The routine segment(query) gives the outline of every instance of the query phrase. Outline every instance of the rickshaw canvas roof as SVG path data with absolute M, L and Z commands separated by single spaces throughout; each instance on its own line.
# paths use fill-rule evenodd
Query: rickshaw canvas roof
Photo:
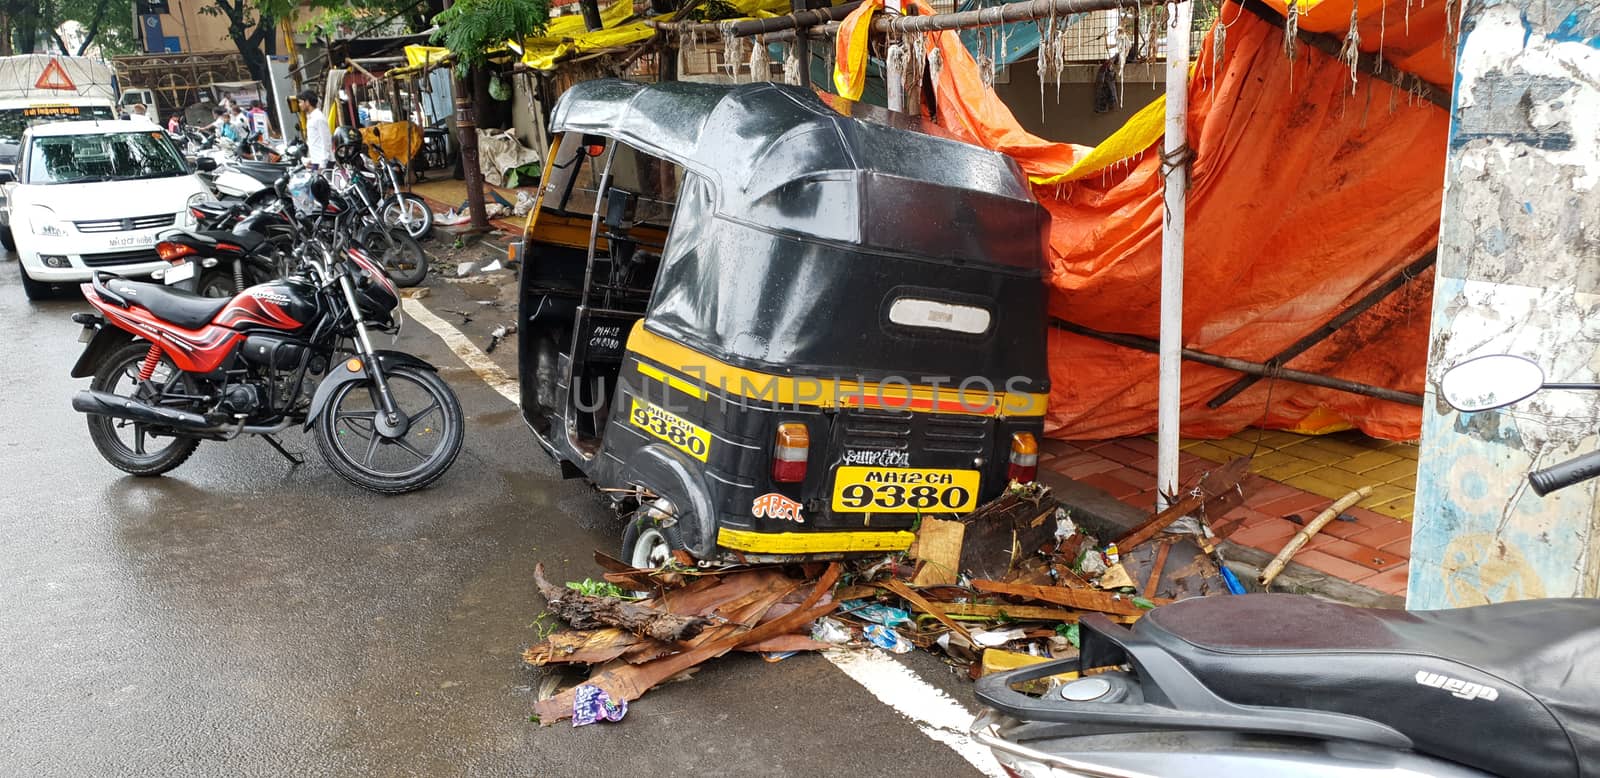
M 552 115 L 552 128 L 558 132 L 583 132 L 611 138 L 705 176 L 717 190 L 717 213 L 769 227 L 906 253 L 1038 269 L 1042 264 L 1042 230 L 1049 221 L 1014 162 L 1003 154 L 945 137 L 841 115 L 809 90 L 768 82 L 732 86 L 686 82 L 647 84 L 611 79 L 582 81 L 562 96 Z M 937 242 L 924 238 L 928 233 L 949 232 Z M 835 207 L 814 208 L 816 200 L 831 203 Z

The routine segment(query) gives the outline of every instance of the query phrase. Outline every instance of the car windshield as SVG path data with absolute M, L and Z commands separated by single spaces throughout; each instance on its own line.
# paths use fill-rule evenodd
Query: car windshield
M 170 177 L 187 174 L 186 164 L 160 130 L 107 134 L 45 136 L 33 138 L 29 145 L 25 184 L 60 184 Z

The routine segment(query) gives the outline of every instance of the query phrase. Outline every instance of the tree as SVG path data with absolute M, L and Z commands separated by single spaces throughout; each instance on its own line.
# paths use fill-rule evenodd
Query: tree
M 454 83 L 457 111 L 457 129 L 461 150 L 462 165 L 466 180 L 471 229 L 483 232 L 489 230 L 478 152 L 477 121 L 470 98 L 471 88 L 468 73 L 486 64 L 490 50 L 503 48 L 507 40 L 521 41 L 525 38 L 543 33 L 548 23 L 549 0 L 456 0 L 453 4 L 446 0 L 447 8 L 434 19 L 439 28 L 433 35 L 434 42 L 443 44 L 455 56 Z
M 294 4 L 285 0 L 263 0 L 257 3 L 246 0 L 210 0 L 209 4 L 201 6 L 199 11 L 204 14 L 223 17 L 228 22 L 228 36 L 239 52 L 252 78 L 259 81 L 269 81 L 268 57 L 277 53 L 277 21 L 293 12 Z

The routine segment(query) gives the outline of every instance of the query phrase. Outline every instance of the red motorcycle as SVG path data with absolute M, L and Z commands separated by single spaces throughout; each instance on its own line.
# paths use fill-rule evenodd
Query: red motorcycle
M 260 435 L 292 462 L 300 462 L 272 436 L 298 424 L 313 431 L 320 453 L 334 471 L 358 486 L 382 493 L 404 493 L 425 487 L 442 476 L 460 453 L 465 425 L 457 397 L 429 363 L 406 353 L 373 349 L 368 332 L 399 330 L 399 295 L 393 283 L 362 249 L 344 244 L 331 247 L 312 237 L 297 246 L 298 270 L 288 277 L 252 286 L 232 298 L 206 298 L 159 284 L 133 281 L 100 273 L 80 288 L 97 312 L 76 314 L 86 346 L 71 375 L 92 378 L 91 388 L 74 396 L 73 409 L 87 414 L 91 441 L 112 466 L 138 476 L 160 475 L 182 464 L 202 440 L 230 440 L 245 434 Z

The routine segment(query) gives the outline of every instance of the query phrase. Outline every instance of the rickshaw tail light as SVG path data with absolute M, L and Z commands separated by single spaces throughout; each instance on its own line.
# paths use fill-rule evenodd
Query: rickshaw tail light
M 775 482 L 788 483 L 802 482 L 806 476 L 810 444 L 808 427 L 802 423 L 783 423 L 778 426 L 775 438 L 772 466 L 772 477 Z
M 1008 480 L 1023 483 L 1035 481 L 1037 476 L 1038 446 L 1037 441 L 1033 434 L 1028 432 L 1013 433 L 1008 471 Z

